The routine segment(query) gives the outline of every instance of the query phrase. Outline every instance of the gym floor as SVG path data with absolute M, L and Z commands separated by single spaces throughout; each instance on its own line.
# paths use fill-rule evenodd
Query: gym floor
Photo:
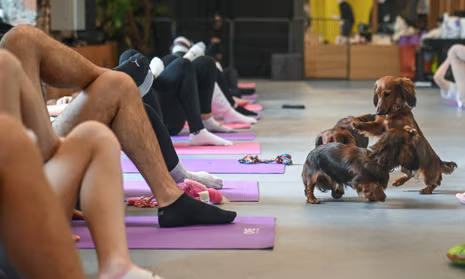
M 453 174 L 444 176 L 442 184 L 432 195 L 419 195 L 417 191 L 423 187 L 422 182 L 413 179 L 400 188 L 388 187 L 386 203 L 369 203 L 362 201 L 352 189 L 347 189 L 344 197 L 338 201 L 332 199 L 329 193 L 314 192 L 323 202 L 318 205 L 306 204 L 301 176 L 302 165 L 308 153 L 314 146 L 315 136 L 321 131 L 331 127 L 340 119 L 349 115 L 358 115 L 375 112 L 372 102 L 373 81 L 315 81 L 281 82 L 263 80 L 257 82 L 259 101 L 264 107 L 261 120 L 253 128 L 257 133 L 257 140 L 261 145 L 263 158 L 273 158 L 280 153 L 288 153 L 293 156 L 294 166 L 287 167 L 285 174 L 241 175 L 220 175 L 226 180 L 258 180 L 260 189 L 260 203 L 230 203 L 222 207 L 235 210 L 242 216 L 274 216 L 276 220 L 275 245 L 273 250 L 132 250 L 131 255 L 135 263 L 168 279 L 183 278 L 322 278 L 387 278 L 465 278 L 465 269 L 450 264 L 445 254 L 450 247 L 465 242 L 465 206 L 456 199 L 455 193 L 465 191 L 465 112 L 441 103 L 438 89 L 417 89 L 417 106 L 413 112 L 420 127 L 436 152 L 444 160 L 457 162 L 458 167 Z M 84 266 L 90 278 L 97 278 L 97 262 L 94 250 L 80 250 Z M 127 215 L 155 215 L 157 210 L 127 208 Z M 281 109 L 282 104 L 305 104 L 305 109 Z M 400 172 L 396 169 L 391 176 L 391 181 L 400 176 Z M 229 155 L 216 157 L 233 158 Z

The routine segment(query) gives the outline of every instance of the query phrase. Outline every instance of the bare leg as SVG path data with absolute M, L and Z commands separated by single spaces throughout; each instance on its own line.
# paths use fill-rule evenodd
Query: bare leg
M 460 106 L 463 106 L 465 103 L 465 80 L 461 77 L 465 76 L 465 45 L 454 45 L 449 49 L 448 54 L 448 58 L 450 62 L 452 69 L 453 75 L 454 75 L 457 87 L 457 100 Z
M 13 52 L 20 59 L 24 69 L 38 91 L 40 87 L 40 80 L 42 79 L 49 84 L 62 87 L 85 89 L 54 122 L 54 129 L 60 137 L 69 133 L 73 127 L 86 120 L 96 120 L 110 126 L 120 141 L 122 148 L 135 164 L 150 186 L 160 206 L 165 206 L 170 204 L 180 197 L 183 192 L 174 182 L 166 169 L 158 143 L 144 110 L 138 90 L 131 78 L 127 74 L 105 70 L 94 65 L 74 51 L 60 44 L 35 28 L 24 26 L 18 26 L 6 34 L 2 40 L 2 46 Z
M 53 153 L 58 143 L 58 139 L 49 123 L 49 117 L 42 97 L 39 91 L 34 87 L 22 68 L 19 60 L 6 50 L 0 49 L 0 105 L 0 111 L 5 112 L 12 116 L 22 123 L 28 128 L 33 130 L 38 137 L 39 141 L 38 143 L 44 160 L 48 160 Z
M 121 167 L 119 163 L 120 147 L 116 138 L 106 126 L 97 122 L 86 122 L 73 129 L 62 143 L 53 157 L 45 164 L 45 171 L 53 189 L 64 206 L 67 213 L 71 216 L 79 193 L 82 211 L 86 220 L 89 225 L 96 248 L 99 264 L 99 278 L 117 278 L 121 277 L 134 267 L 129 256 L 125 231 L 124 216 Z
M 55 201 L 53 193 L 49 186 L 42 169 L 43 165 L 41 156 L 38 148 L 27 136 L 20 122 L 2 114 L 0 118 L 0 167 L 0 237 L 3 241 L 8 255 L 23 275 L 28 278 L 84 278 L 79 259 L 75 251 L 69 228 L 64 214 Z
M 14 28 L 3 37 L 2 46 L 14 52 L 20 60 L 27 73 L 36 85 L 40 87 L 40 78 L 50 85 L 72 88 L 79 88 L 84 90 L 54 122 L 55 131 L 60 135 L 67 135 L 73 127 L 84 121 L 95 120 L 110 126 L 121 144 L 122 148 L 135 164 L 148 183 L 159 204 L 158 216 L 160 226 L 164 227 L 200 224 L 220 224 L 232 222 L 236 216 L 235 212 L 226 211 L 190 198 L 176 185 L 169 173 L 163 159 L 158 142 L 144 110 L 138 89 L 130 77 L 126 74 L 107 70 L 97 67 L 75 52 L 48 37 L 42 32 L 32 27 L 23 26 Z
M 448 97 L 443 94 L 447 95 L 448 90 L 449 92 L 449 87 L 451 82 L 447 80 L 444 78 L 448 68 L 450 65 L 450 60 L 451 59 L 447 58 L 446 59 L 439 67 L 434 75 L 434 79 L 435 83 L 439 86 L 441 90 L 441 94 L 443 98 Z

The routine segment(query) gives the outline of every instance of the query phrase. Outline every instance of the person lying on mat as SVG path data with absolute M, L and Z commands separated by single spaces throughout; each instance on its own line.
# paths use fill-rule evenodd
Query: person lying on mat
M 159 226 L 168 227 L 202 224 L 220 224 L 231 223 L 236 216 L 235 212 L 223 210 L 219 208 L 188 197 L 173 180 L 165 165 L 160 147 L 143 107 L 139 91 L 133 80 L 127 74 L 98 67 L 74 51 L 54 40 L 38 29 L 30 26 L 17 26 L 5 34 L 0 44 L 2 48 L 9 50 L 18 58 L 29 77 L 36 91 L 41 92 L 41 81 L 52 86 L 67 88 L 78 88 L 82 91 L 51 124 L 58 136 L 66 136 L 79 124 L 88 120 L 95 120 L 109 126 L 117 137 L 122 149 L 136 166 L 146 180 L 157 200 L 158 206 Z
M 207 88 L 212 91 L 212 98 L 211 109 L 215 117 L 223 117 L 226 122 L 234 122 L 255 124 L 257 120 L 246 116 L 258 115 L 255 113 L 247 110 L 240 105 L 244 100 L 236 98 L 228 87 L 216 65 L 216 61 L 211 57 L 204 55 L 204 49 L 199 49 L 203 43 L 192 44 L 186 37 L 178 37 L 173 41 L 172 54 L 167 55 L 162 58 L 164 67 L 166 67 L 174 61 L 180 58 L 192 59 L 198 82 L 199 85 L 204 84 L 203 88 Z M 199 86 L 199 92 L 201 89 Z
M 66 217 L 71 218 L 78 198 L 86 220 L 90 228 L 96 248 L 99 262 L 99 278 L 159 278 L 148 271 L 135 266 L 130 259 L 125 234 L 121 167 L 119 162 L 120 146 L 114 134 L 103 124 L 94 121 L 78 124 L 64 139 L 56 136 L 49 121 L 40 87 L 35 86 L 18 59 L 6 50 L 0 49 L 1 68 L 0 75 L 0 124 L 2 147 L 2 162 L 0 206 L 0 236 L 6 246 L 7 253 L 24 273 L 39 278 L 83 278 L 73 247 L 70 229 L 66 224 Z
M 166 128 L 159 115 L 151 106 L 144 104 L 145 109 L 160 146 L 161 151 L 165 163 L 171 176 L 176 183 L 182 183 L 186 179 L 190 179 L 203 184 L 208 188 L 212 188 L 219 189 L 223 187 L 223 181 L 221 178 L 203 171 L 197 172 L 190 172 L 185 169 L 176 152 L 167 129 Z M 50 115 L 57 116 L 66 108 L 67 104 L 61 105 L 47 105 Z M 64 102 L 59 99 L 55 101 L 57 104 Z
M 434 79 L 436 83 L 440 88 L 442 97 L 449 100 L 456 101 L 459 108 L 463 108 L 465 105 L 465 81 L 460 78 L 455 78 L 455 82 L 450 80 L 446 79 L 446 75 L 449 65 L 453 76 L 454 77 L 461 77 L 465 75 L 465 45 L 455 44 L 448 51 L 447 59 L 442 63 L 434 75 Z
M 132 49 L 124 51 L 120 58 L 120 63 L 115 70 L 124 72 L 133 78 L 139 88 L 142 99 L 144 104 L 154 110 L 160 116 L 170 135 L 177 135 L 182 131 L 187 120 L 190 132 L 189 137 L 189 143 L 192 145 L 233 145 L 231 142 L 211 133 L 212 132 L 232 132 L 232 129 L 224 126 L 217 122 L 211 115 L 211 95 L 203 89 L 201 97 L 198 90 L 196 76 L 191 62 L 186 59 L 180 59 L 171 64 L 163 71 L 163 65 L 160 60 L 158 66 L 151 66 L 155 70 L 151 72 L 149 60 L 144 55 Z

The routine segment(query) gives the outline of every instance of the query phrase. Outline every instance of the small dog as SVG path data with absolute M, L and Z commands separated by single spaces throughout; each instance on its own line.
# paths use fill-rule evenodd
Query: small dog
M 345 144 L 354 144 L 359 147 L 366 148 L 368 145 L 369 139 L 351 126 L 352 121 L 354 120 L 354 116 L 349 116 L 338 121 L 334 127 L 326 130 L 320 133 L 316 138 L 315 143 L 315 147 L 332 142 L 337 142 Z M 365 115 L 357 117 L 357 121 L 374 121 L 376 117 L 375 115 Z
M 314 189 L 315 187 L 324 192 L 331 189 L 333 198 L 337 199 L 341 198 L 344 193 L 344 186 L 351 186 L 362 196 L 366 198 L 370 201 L 385 201 L 386 196 L 383 191 L 387 186 L 389 178 L 389 172 L 384 168 L 377 164 L 373 159 L 369 158 L 369 151 L 351 144 L 333 143 L 328 143 L 317 147 L 310 152 L 303 167 L 302 176 L 303 182 L 305 186 L 305 194 L 307 198 L 307 203 L 316 204 L 320 203 L 320 200 L 314 196 Z
M 418 169 L 418 160 L 412 160 L 416 155 L 415 147 L 420 137 L 415 129 L 409 126 L 405 126 L 401 129 L 390 129 L 384 133 L 379 141 L 369 149 L 361 148 L 354 145 L 347 145 L 339 143 L 329 143 L 318 147 L 311 151 L 308 156 L 303 168 L 302 175 L 303 182 L 305 186 L 305 193 L 308 203 L 320 203 L 320 199 L 317 199 L 314 195 L 314 189 L 315 187 L 324 192 L 331 189 L 333 198 L 337 199 L 341 198 L 344 193 L 344 186 L 350 186 L 356 190 L 359 195 L 371 201 L 385 201 L 386 196 L 383 190 L 386 188 L 389 178 L 389 172 L 398 165 L 403 164 L 412 169 Z
M 374 97 L 373 102 L 376 108 L 376 120 L 367 122 L 356 118 L 352 123 L 352 127 L 361 131 L 363 134 L 371 136 L 379 136 L 388 130 L 398 130 L 402 129 L 406 126 L 411 127 L 416 130 L 419 136 L 414 146 L 414 152 L 396 155 L 403 157 L 388 159 L 400 162 L 402 172 L 406 175 L 397 179 L 393 182 L 393 186 L 400 186 L 410 179 L 416 170 L 426 185 L 424 189 L 420 190 L 420 194 L 431 194 L 436 187 L 440 185 L 442 178 L 442 173 L 447 174 L 451 174 L 458 165 L 454 162 L 448 162 L 442 161 L 434 151 L 424 136 L 415 120 L 411 110 L 416 104 L 416 99 L 414 85 L 408 78 L 398 78 L 391 76 L 386 76 L 376 81 L 374 91 Z M 384 164 L 394 165 L 397 162 L 389 162 L 386 156 Z

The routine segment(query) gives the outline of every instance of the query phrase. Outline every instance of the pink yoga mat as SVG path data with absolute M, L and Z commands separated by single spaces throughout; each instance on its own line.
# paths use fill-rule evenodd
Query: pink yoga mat
M 215 132 L 214 134 L 225 139 L 233 141 L 250 141 L 255 139 L 256 137 L 256 132 L 254 131 L 237 131 L 239 132 L 229 133 L 219 133 Z M 175 136 L 171 136 L 172 141 L 187 141 L 189 138 L 189 131 L 184 129 L 181 133 Z
M 158 223 L 158 218 L 154 216 L 131 216 L 126 218 L 126 229 L 128 241 L 128 247 L 131 249 L 266 249 L 273 248 L 274 244 L 274 217 L 237 217 L 233 224 L 222 225 L 196 226 L 173 228 L 159 228 Z M 81 239 L 76 244 L 79 249 L 91 249 L 95 248 L 93 241 L 85 221 L 72 221 L 72 233 L 79 235 Z
M 229 201 L 234 202 L 258 202 L 259 198 L 258 181 L 224 181 L 223 188 L 219 190 Z M 144 196 L 151 196 L 152 192 L 147 184 L 144 180 L 124 180 L 124 190 L 125 198 Z
M 175 148 L 177 154 L 182 155 L 237 155 L 256 154 L 260 154 L 260 144 L 256 142 L 237 142 L 232 145 L 228 146 L 192 146 L 185 142 L 176 142 L 172 144 Z
M 263 107 L 261 105 L 257 104 L 248 104 L 250 105 L 246 105 L 245 108 L 246 109 L 252 111 L 259 111 L 263 110 Z
M 248 83 L 238 83 L 238 88 L 248 89 L 252 89 L 256 87 L 256 83 L 255 82 L 252 82 Z
M 248 174 L 282 174 L 285 170 L 285 165 L 273 163 L 265 164 L 254 164 L 248 165 L 239 163 L 237 159 L 208 159 L 186 158 L 181 159 L 181 160 L 186 169 L 190 171 L 205 171 L 211 173 L 225 173 Z M 121 158 L 121 162 L 123 173 L 139 173 L 139 172 L 132 162 L 127 157 L 123 156 Z
M 249 104 L 253 104 L 257 103 L 258 97 L 258 95 L 256 94 L 252 94 L 250 95 L 241 95 L 241 99 L 244 99 L 249 100 Z

